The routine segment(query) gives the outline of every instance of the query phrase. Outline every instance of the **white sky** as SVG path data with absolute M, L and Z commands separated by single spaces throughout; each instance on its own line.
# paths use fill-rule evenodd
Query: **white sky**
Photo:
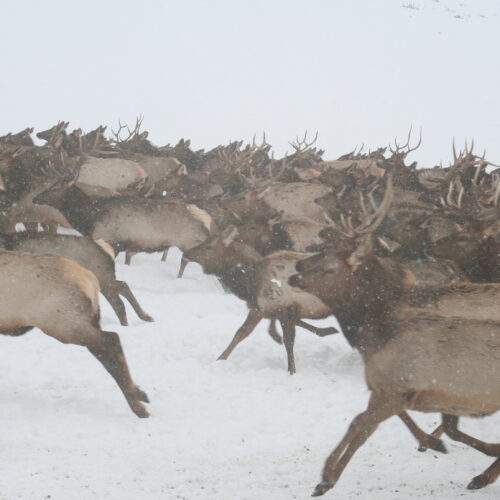
M 194 149 L 209 148 L 233 139 L 248 139 L 264 130 L 279 154 L 290 148 L 286 142 L 307 129 L 312 133 L 319 131 L 318 145 L 326 149 L 325 159 L 337 157 L 364 142 L 367 148 L 385 145 L 397 135 L 404 138 L 410 125 L 423 128 L 423 146 L 413 157 L 428 166 L 450 158 L 453 135 L 461 145 L 466 137 L 474 137 L 479 148 L 487 147 L 489 160 L 500 162 L 500 65 L 497 58 L 500 45 L 500 2 L 496 0 L 314 0 L 302 1 L 286 0 L 80 1 L 0 0 L 0 135 L 27 127 L 48 128 L 59 120 L 70 120 L 70 129 L 80 127 L 87 131 L 100 124 L 115 125 L 119 119 L 132 124 L 139 113 L 145 115 L 144 126 L 155 144 L 175 143 L 180 137 L 191 138 Z M 419 9 L 402 8 L 408 3 Z

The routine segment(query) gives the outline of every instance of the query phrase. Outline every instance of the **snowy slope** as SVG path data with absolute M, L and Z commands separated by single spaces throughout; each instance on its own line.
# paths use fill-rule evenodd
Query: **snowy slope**
M 320 339 L 300 329 L 295 347 L 298 374 L 288 376 L 284 349 L 268 338 L 264 324 L 225 361 L 215 361 L 245 317 L 247 307 L 235 297 L 224 294 L 215 278 L 204 275 L 198 265 L 190 264 L 183 279 L 175 279 L 180 255 L 173 250 L 166 265 L 159 260 L 160 254 L 135 256 L 132 267 L 126 267 L 119 258 L 117 277 L 127 280 L 146 310 L 155 317 L 156 323 L 144 324 L 128 309 L 131 327 L 120 327 L 108 304 L 102 301 L 103 327 L 120 333 L 134 379 L 150 394 L 152 418 L 140 421 L 131 412 L 111 378 L 83 348 L 62 345 L 34 330 L 21 338 L 2 338 L 1 381 L 0 500 L 88 500 L 186 499 L 193 500 L 286 500 L 307 498 L 317 482 L 325 458 L 346 430 L 349 422 L 366 405 L 368 393 L 363 381 L 361 361 L 340 335 Z M 447 441 L 449 455 L 417 452 L 414 440 L 396 417 L 386 422 L 356 455 L 335 489 L 324 498 L 363 498 L 381 500 L 418 498 L 453 499 L 460 497 L 492 500 L 500 497 L 500 483 L 472 493 L 464 489 L 467 483 L 493 460 L 475 451 Z M 498 441 L 498 416 L 478 421 L 464 421 L 463 427 L 472 431 L 479 437 Z M 426 430 L 435 427 L 437 416 L 416 414 L 416 418 Z M 331 319 L 318 324 L 332 324 Z

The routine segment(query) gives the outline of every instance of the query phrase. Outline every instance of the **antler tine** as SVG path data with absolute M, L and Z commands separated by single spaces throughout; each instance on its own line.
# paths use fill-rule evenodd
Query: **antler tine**
M 268 162 L 269 173 L 269 177 L 272 183 L 273 182 L 277 180 L 282 176 L 286 169 L 288 165 L 288 156 L 286 155 L 281 161 L 281 166 L 276 175 L 273 175 L 272 170 L 272 162 Z
M 119 127 L 117 132 L 114 131 L 112 127 L 111 130 L 111 131 L 113 135 L 115 138 L 115 142 L 119 143 L 122 142 L 124 142 L 120 139 L 120 135 L 121 131 L 127 126 L 121 124 L 121 120 L 119 120 Z
M 355 228 L 354 231 L 358 234 L 365 234 L 370 233 L 374 231 L 380 226 L 388 212 L 393 198 L 393 191 L 392 174 L 389 174 L 388 176 L 385 195 L 380 205 L 377 210 L 368 220 L 361 224 L 361 228 Z

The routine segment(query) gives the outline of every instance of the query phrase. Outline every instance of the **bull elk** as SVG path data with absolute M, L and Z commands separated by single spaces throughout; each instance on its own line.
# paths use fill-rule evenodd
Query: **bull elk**
M 287 285 L 288 278 L 294 271 L 296 262 L 309 254 L 287 251 L 281 251 L 262 257 L 253 247 L 237 241 L 238 229 L 234 226 L 230 226 L 219 234 L 214 236 L 202 244 L 185 253 L 188 260 L 198 262 L 206 273 L 218 276 L 226 287 L 239 298 L 246 301 L 249 308 L 249 313 L 243 325 L 239 328 L 231 342 L 218 359 L 226 360 L 238 344 L 253 332 L 258 323 L 264 318 L 273 320 L 277 319 L 281 323 L 288 362 L 288 371 L 292 374 L 296 372 L 293 351 L 296 325 L 308 329 L 321 336 L 329 335 L 337 331 L 333 328 L 317 328 L 303 322 L 302 318 L 320 319 L 326 316 L 328 308 L 316 297 L 307 293 L 298 292 Z
M 123 393 L 132 411 L 139 417 L 144 418 L 150 416 L 142 402 L 149 402 L 147 396 L 132 380 L 118 335 L 114 332 L 102 331 L 99 325 L 99 285 L 95 276 L 74 261 L 53 255 L 36 255 L 20 252 L 0 251 L 0 285 L 4 291 L 0 307 L 0 334 L 18 336 L 36 327 L 48 335 L 63 343 L 85 346 L 99 361 L 114 379 Z
M 378 227 L 376 222 L 372 227 L 367 226 L 355 234 L 346 235 L 328 249 L 297 264 L 298 273 L 290 278 L 290 285 L 316 295 L 329 306 L 337 318 L 348 341 L 361 352 L 365 362 L 365 376 L 371 395 L 367 410 L 353 420 L 346 435 L 328 458 L 323 471 L 323 478 L 314 491 L 313 496 L 320 496 L 333 487 L 355 452 L 376 429 L 379 423 L 394 415 L 406 415 L 406 410 L 443 413 L 443 430 L 452 439 L 465 443 L 490 456 L 500 457 L 500 445 L 485 443 L 463 433 L 458 428 L 458 416 L 480 417 L 493 414 L 500 409 L 500 322 L 473 318 L 470 307 L 459 316 L 454 314 L 466 303 L 452 286 L 447 295 L 448 306 L 441 310 L 442 316 L 417 307 L 413 310 L 409 307 L 408 274 L 394 261 L 377 257 L 374 252 L 372 232 Z M 491 467 L 470 482 L 469 489 L 480 488 L 495 481 L 500 473 L 498 458 Z M 492 308 L 491 289 L 478 286 L 476 293 L 488 298 L 489 307 Z

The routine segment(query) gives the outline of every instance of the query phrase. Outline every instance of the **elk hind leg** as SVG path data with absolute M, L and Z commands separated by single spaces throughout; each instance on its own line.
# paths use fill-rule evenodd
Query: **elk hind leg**
M 479 489 L 484 487 L 495 482 L 500 475 L 500 458 L 497 458 L 490 467 L 480 474 L 472 479 L 472 481 L 468 484 L 467 489 Z
M 442 441 L 439 437 L 435 435 L 436 431 L 430 434 L 424 432 L 414 421 L 408 414 L 407 412 L 403 412 L 398 415 L 399 417 L 417 440 L 419 444 L 418 451 L 426 451 L 426 449 L 432 449 L 439 452 L 447 453 L 446 447 Z M 437 429 L 441 429 L 440 425 Z
M 282 339 L 279 333 L 278 332 L 276 325 L 276 318 L 275 320 L 274 318 L 270 320 L 269 328 L 268 329 L 268 333 L 273 340 L 279 344 L 282 344 Z
M 101 331 L 100 340 L 92 342 L 92 345 L 87 345 L 88 350 L 95 356 L 114 379 L 122 391 L 131 409 L 138 417 L 143 418 L 148 417 L 149 414 L 142 402 L 149 402 L 147 395 L 139 387 L 135 385 L 131 377 L 119 337 L 115 332 L 107 332 Z
M 351 423 L 346 434 L 337 447 L 327 459 L 323 471 L 322 480 L 316 487 L 312 496 L 321 496 L 329 490 L 334 487 L 340 476 L 354 454 L 374 432 L 380 423 L 392 416 L 401 413 L 404 409 L 403 400 L 396 395 L 394 398 L 389 398 L 372 393 L 367 410 L 358 415 Z
M 127 326 L 128 324 L 127 316 L 125 306 L 119 295 L 117 291 L 111 287 L 105 286 L 101 286 L 101 291 L 102 293 L 109 303 L 117 316 L 122 326 Z
M 237 345 L 254 331 L 255 328 L 262 318 L 262 315 L 257 311 L 251 308 L 244 323 L 237 331 L 229 345 L 219 357 L 218 360 L 227 360 L 230 355 Z
M 299 319 L 296 321 L 296 325 L 309 331 L 321 337 L 327 336 L 332 334 L 339 333 L 339 332 L 336 328 L 332 327 L 320 328 L 305 322 Z
M 293 350 L 294 350 L 295 333 L 296 317 L 292 314 L 287 314 L 280 318 L 280 322 L 283 330 L 283 339 L 285 347 L 287 354 L 288 370 L 290 374 L 296 373 L 296 370 Z
M 122 295 L 131 305 L 134 310 L 140 319 L 149 322 L 153 322 L 154 318 L 144 311 L 132 292 L 128 284 L 124 281 L 116 280 L 115 282 L 115 286 L 118 294 Z
M 500 457 L 500 443 L 488 443 L 475 438 L 464 433 L 458 429 L 458 417 L 456 416 L 446 414 L 442 414 L 442 423 L 444 432 L 452 439 L 463 443 L 489 456 L 496 457 Z

